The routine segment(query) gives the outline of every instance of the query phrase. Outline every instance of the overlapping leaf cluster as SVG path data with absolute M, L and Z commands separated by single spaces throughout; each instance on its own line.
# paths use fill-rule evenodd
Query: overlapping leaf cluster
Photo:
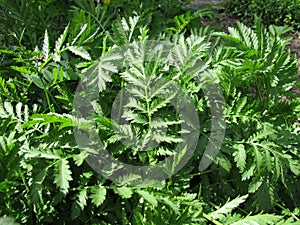
M 290 28 L 273 26 L 266 28 L 257 20 L 253 29 L 240 23 L 225 34 L 200 25 L 189 29 L 192 20 L 210 14 L 203 10 L 176 16 L 173 28 L 171 22 L 159 23 L 162 31 L 158 36 L 152 29 L 153 24 L 149 18 L 156 18 L 154 10 L 159 6 L 148 4 L 145 11 L 142 2 L 130 3 L 136 14 L 131 16 L 127 10 L 126 16 L 115 18 L 110 24 L 106 18 L 107 13 L 116 12 L 124 6 L 116 4 L 115 8 L 100 3 L 95 6 L 93 1 L 73 1 L 70 23 L 57 34 L 48 27 L 43 27 L 43 35 L 33 40 L 42 40 L 34 49 L 30 47 L 35 41 L 28 45 L 15 33 L 19 40 L 12 45 L 1 45 L 0 110 L 0 202 L 0 223 L 15 224 L 13 220 L 26 224 L 245 224 L 299 224 L 300 173 L 299 154 L 299 98 L 291 88 L 296 85 L 297 61 L 286 48 L 289 40 L 285 35 Z M 117 184 L 96 173 L 85 160 L 91 153 L 90 149 L 79 149 L 74 137 L 74 128 L 88 132 L 95 128 L 103 143 L 103 150 L 107 150 L 115 158 L 131 165 L 154 165 L 172 155 L 172 159 L 165 169 L 167 175 L 177 172 L 167 180 L 145 187 L 128 185 L 139 179 L 137 174 L 121 175 Z M 211 82 L 221 87 L 225 103 L 224 119 L 226 123 L 225 138 L 219 153 L 211 166 L 205 171 L 198 171 L 199 163 L 208 142 L 212 127 L 211 105 L 205 91 Z M 96 85 L 99 92 L 98 101 L 90 103 L 93 111 L 90 118 L 79 118 L 72 112 L 74 95 L 80 79 L 87 75 L 89 85 Z M 195 108 L 201 127 L 193 128 L 194 121 L 183 119 L 174 101 L 181 101 L 173 92 L 178 86 L 183 96 L 188 96 Z M 176 170 L 187 156 L 186 149 L 182 135 L 184 126 L 199 130 L 200 134 L 196 150 L 180 171 Z M 117 69 L 114 63 L 125 57 L 114 53 L 116 47 L 133 43 L 126 53 L 126 63 Z M 162 45 L 150 50 L 146 47 L 152 39 L 174 46 L 166 53 Z M 112 166 L 105 172 L 112 173 L 119 169 Z M 167 57 L 170 64 L 163 64 Z

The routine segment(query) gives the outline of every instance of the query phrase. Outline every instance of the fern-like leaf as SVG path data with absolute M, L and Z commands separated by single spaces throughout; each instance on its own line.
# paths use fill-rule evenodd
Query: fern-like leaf
M 262 214 L 260 215 L 248 216 L 238 221 L 231 224 L 232 225 L 264 225 L 277 224 L 277 222 L 283 217 L 270 214 Z
M 70 186 L 69 182 L 72 181 L 72 175 L 71 177 L 72 172 L 71 172 L 68 160 L 66 158 L 62 158 L 55 163 L 55 178 L 54 182 L 59 189 L 63 194 L 67 194 Z
M 44 62 L 45 60 L 46 62 L 49 57 L 50 48 L 49 41 L 48 31 L 46 30 L 45 32 L 43 44 L 42 49 L 42 53 L 44 58 Z
M 124 186 L 120 187 L 114 189 L 116 193 L 122 197 L 122 198 L 126 199 L 131 198 L 131 197 L 133 194 L 133 192 L 131 188 Z
M 80 56 L 82 58 L 87 60 L 91 60 L 91 56 L 90 55 L 85 48 L 81 46 L 82 47 L 74 46 L 69 46 L 67 47 L 68 49 L 69 50 L 76 55 Z
M 111 73 L 117 73 L 118 69 L 116 65 L 114 64 L 114 60 L 119 60 L 122 56 L 118 54 L 116 55 L 110 52 L 109 52 L 104 55 L 96 62 L 91 65 L 88 70 L 85 74 L 85 76 L 83 79 L 83 83 L 87 88 L 89 87 L 93 87 L 97 86 L 99 91 L 100 92 L 106 89 L 106 82 L 110 82 L 112 81 L 111 77 Z
M 93 186 L 91 190 L 92 191 L 92 195 L 91 193 L 90 198 L 92 199 L 92 203 L 98 207 L 99 206 L 102 204 L 103 204 L 104 200 L 105 200 L 107 191 L 105 187 L 101 186 L 99 186 L 95 185 L 97 186 Z
M 220 219 L 224 217 L 224 215 L 229 214 L 232 210 L 236 208 L 248 198 L 248 195 L 243 195 L 245 196 L 238 197 L 234 199 L 229 202 L 228 202 L 224 205 L 215 211 L 210 213 L 209 216 L 215 219 Z
M 59 51 L 61 48 L 63 44 L 66 39 L 68 32 L 69 26 L 67 26 L 63 32 L 57 40 L 56 39 L 55 46 L 55 51 Z
M 232 147 L 236 150 L 233 154 L 234 158 L 235 163 L 236 161 L 237 166 L 239 169 L 241 173 L 245 170 L 246 164 L 246 153 L 244 145 L 240 144 L 236 144 Z
M 143 198 L 146 200 L 155 207 L 159 204 L 158 203 L 156 197 L 149 193 L 149 192 L 142 190 L 137 190 L 136 192 Z

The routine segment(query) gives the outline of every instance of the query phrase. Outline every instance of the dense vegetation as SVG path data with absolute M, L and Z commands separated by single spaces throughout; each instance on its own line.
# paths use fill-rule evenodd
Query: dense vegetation
M 253 24 L 255 15 L 259 17 L 263 20 L 265 24 L 286 25 L 292 26 L 296 28 L 300 27 L 300 0 L 284 0 L 286 1 L 278 0 L 267 0 L 263 1 L 259 0 L 243 0 L 239 1 L 231 0 L 224 0 L 223 3 L 225 12 L 230 16 L 237 18 L 247 23 Z
M 90 1 L 71 0 L 65 1 L 51 0 L 43 1 L 25 0 L 15 1 L 1 0 L 0 43 L 0 96 L 0 224 L 177 224 L 261 224 L 300 224 L 300 135 L 300 97 L 291 88 L 300 85 L 296 77 L 298 70 L 297 58 L 285 48 L 290 40 L 287 34 L 293 29 L 286 26 L 264 25 L 259 18 L 255 19 L 252 27 L 240 23 L 223 31 L 213 26 L 203 26 L 201 18 L 216 18 L 217 14 L 209 9 L 201 8 L 196 11 L 188 11 L 182 3 L 173 0 L 155 1 Z M 160 182 L 144 179 L 143 186 L 134 183 L 140 179 L 139 174 L 127 174 L 117 173 L 113 181 L 93 169 L 86 159 L 93 155 L 92 143 L 83 147 L 77 144 L 79 137 L 90 138 L 87 134 L 92 128 L 102 140 L 102 151 L 106 150 L 116 159 L 135 166 L 155 165 L 166 159 L 165 173 L 173 175 Z M 180 125 L 189 128 L 196 124 L 195 119 L 189 116 L 182 118 L 173 102 L 181 100 L 172 93 L 178 87 L 182 98 L 195 108 L 199 120 L 198 137 L 194 137 L 195 152 L 190 156 L 186 149 L 189 143 L 184 142 Z M 74 103 L 83 96 L 80 87 L 83 78 L 87 79 L 87 84 L 97 86 L 97 98 L 92 102 L 85 102 L 93 112 L 87 117 L 74 113 Z M 218 154 L 211 165 L 203 170 L 199 170 L 199 163 L 210 142 L 210 135 L 217 127 L 225 132 Z M 224 122 L 216 125 L 212 110 L 218 100 L 223 101 L 224 112 L 221 116 Z M 209 93 L 215 94 L 211 87 L 220 87 L 222 99 L 210 99 Z M 105 174 L 113 174 L 123 167 L 104 167 Z M 123 55 L 117 50 L 123 46 L 129 46 Z M 117 122 L 128 121 L 120 125 L 116 124 L 111 115 L 117 116 Z M 146 152 L 142 147 L 146 145 L 155 146 Z M 234 8 L 245 6 L 240 1 Z M 151 43 L 166 43 L 155 47 Z M 126 64 L 118 61 L 126 57 Z M 125 86 L 129 92 L 120 92 Z M 153 128 L 162 128 L 153 134 Z M 166 59 L 170 60 L 169 66 L 164 63 Z M 116 103 L 123 103 L 120 109 Z

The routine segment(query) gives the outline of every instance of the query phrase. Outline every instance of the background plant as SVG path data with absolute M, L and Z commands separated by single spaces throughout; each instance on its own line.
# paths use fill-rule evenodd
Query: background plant
M 226 0 L 222 3 L 224 4 L 224 9 L 228 16 L 237 16 L 238 18 L 246 23 L 251 24 L 253 23 L 255 15 L 262 19 L 266 25 L 274 24 L 279 25 L 288 25 L 296 27 L 294 28 L 299 28 L 300 14 L 299 15 L 300 3 L 298 0 L 294 1 L 266 0 L 268 1 L 252 0 L 243 0 L 238 2 L 231 0 Z

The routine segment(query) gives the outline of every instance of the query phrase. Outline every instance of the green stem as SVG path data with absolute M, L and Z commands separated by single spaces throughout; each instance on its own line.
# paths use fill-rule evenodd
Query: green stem
M 203 213 L 204 218 L 205 218 L 211 222 L 216 225 L 223 225 L 223 224 L 214 219 L 210 216 L 207 214 Z
M 291 216 L 297 221 L 300 221 L 300 220 L 294 213 L 290 212 Z M 276 205 L 283 210 L 285 210 L 285 207 L 284 207 L 278 203 L 274 204 Z
M 55 111 L 53 107 L 51 106 L 51 102 L 49 97 L 47 88 L 46 88 L 44 84 L 44 91 L 47 102 L 47 104 L 49 108 L 50 112 L 54 113 Z
M 38 71 L 40 73 L 43 68 L 53 59 L 53 58 L 52 54 L 51 56 L 47 58 L 45 62 L 41 65 Z M 59 56 L 62 52 L 63 52 L 67 50 L 69 48 L 64 48 L 56 52 Z
M 118 121 L 117 121 L 119 124 L 121 117 L 122 107 L 123 101 L 123 97 L 124 93 L 123 95 L 124 91 L 123 93 L 124 89 L 123 90 L 124 86 L 124 82 L 122 79 L 121 83 L 121 87 L 120 100 L 118 112 L 118 119 L 117 117 Z

